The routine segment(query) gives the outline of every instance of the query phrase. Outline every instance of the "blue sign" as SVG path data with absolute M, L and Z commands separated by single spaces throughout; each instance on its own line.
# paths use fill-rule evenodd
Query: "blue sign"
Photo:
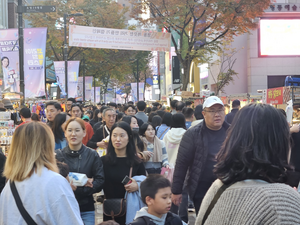
M 108 88 L 107 91 L 112 91 L 113 89 L 112 88 Z

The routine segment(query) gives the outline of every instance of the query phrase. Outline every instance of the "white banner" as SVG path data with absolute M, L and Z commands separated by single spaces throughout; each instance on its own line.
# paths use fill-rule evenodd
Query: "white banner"
M 171 46 L 171 33 L 155 32 L 145 31 L 127 30 L 121 29 L 101 28 L 84 26 L 70 25 L 69 28 L 69 46 L 85 47 L 94 48 L 118 49 L 131 50 L 154 51 L 169 51 Z

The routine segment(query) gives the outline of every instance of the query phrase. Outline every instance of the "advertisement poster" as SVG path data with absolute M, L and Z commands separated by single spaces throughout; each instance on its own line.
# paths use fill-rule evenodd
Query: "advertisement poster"
M 1 63 L 2 71 L 0 79 L 0 86 L 2 91 L 6 89 L 9 92 L 18 92 L 20 91 L 19 72 L 19 47 L 17 42 L 16 41 L 18 38 L 18 30 L 16 29 L 8 29 L 6 30 L 0 30 L 0 51 Z
M 91 87 L 91 102 L 95 102 L 94 99 L 94 95 L 95 91 L 94 93 L 95 88 L 93 87 Z
M 80 95 L 80 89 L 82 94 L 82 89 L 83 88 L 79 89 L 78 84 L 79 64 L 81 62 L 77 61 L 68 61 L 68 96 L 71 97 L 78 97 L 78 92 Z M 63 89 L 63 94 L 65 94 L 65 66 L 64 61 L 60 61 L 58 62 L 54 62 L 54 65 L 57 82 L 58 84 L 61 88 L 62 91 Z
M 44 69 L 45 61 L 46 38 L 47 36 L 47 28 L 25 28 L 24 31 L 24 70 L 25 92 L 25 97 L 36 97 L 45 95 L 45 67 Z M 18 29 L 8 29 L 6 30 L 0 30 L 0 51 L 2 70 L 2 77 L 0 77 L 0 85 L 3 91 L 6 89 L 11 92 L 20 92 L 19 61 L 19 48 L 18 43 L 15 42 L 18 40 Z
M 65 62 L 63 61 L 54 61 L 54 67 L 56 79 L 57 85 L 60 87 L 62 96 L 60 97 L 66 96 L 65 87 Z
M 149 31 L 139 30 L 141 31 L 133 30 L 117 29 L 107 28 L 91 27 L 85 26 L 69 25 L 69 46 L 85 47 L 94 48 L 117 49 L 130 50 L 153 51 L 170 51 L 171 43 L 171 33 Z
M 137 93 L 136 95 L 137 91 L 137 83 L 131 83 L 131 92 L 132 100 L 133 102 L 137 102 L 138 101 L 137 98 Z
M 96 87 L 96 103 L 99 103 L 100 101 L 100 90 L 101 92 L 100 87 Z
M 136 102 L 138 101 L 137 96 L 137 83 L 131 83 L 131 91 L 132 101 Z M 144 98 L 144 84 L 145 83 L 141 82 L 139 84 L 139 100 L 143 100 Z
M 81 92 L 80 91 L 82 92 L 82 90 L 78 90 L 78 83 L 79 67 L 80 61 L 68 61 L 68 96 L 71 97 L 76 97 L 77 94 Z
M 140 82 L 139 85 L 139 100 L 144 100 L 144 88 L 145 84 L 142 82 Z
M 47 33 L 47 28 L 28 28 L 24 30 L 24 69 L 25 91 L 25 97 L 28 98 L 41 96 L 45 96 L 45 56 Z
M 87 101 L 91 100 L 91 96 L 93 92 L 94 93 L 93 91 L 92 93 L 92 89 L 93 77 L 91 76 L 86 76 L 85 79 L 85 100 Z
M 83 98 L 83 77 L 78 77 L 78 79 L 77 92 L 75 97 L 78 98 Z

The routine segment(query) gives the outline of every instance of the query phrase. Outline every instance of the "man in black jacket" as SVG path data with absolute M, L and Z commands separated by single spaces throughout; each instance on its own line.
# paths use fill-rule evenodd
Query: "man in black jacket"
M 234 100 L 232 103 L 232 108 L 231 112 L 226 115 L 225 117 L 225 121 L 230 124 L 232 123 L 235 116 L 238 111 L 239 111 L 240 107 L 240 101 L 238 100 Z
M 224 142 L 226 136 L 226 132 L 230 125 L 224 121 L 225 117 L 225 112 L 223 103 L 217 96 L 211 96 L 206 99 L 203 105 L 203 112 L 204 120 L 199 124 L 187 130 L 182 139 L 179 147 L 173 179 L 172 192 L 172 202 L 176 205 L 180 204 L 182 197 L 182 192 L 185 187 L 187 187 L 190 197 L 194 203 L 196 214 L 198 213 L 201 203 L 207 191 L 216 178 L 216 177 L 213 173 L 213 169 L 216 162 L 215 157 L 219 151 L 223 142 Z

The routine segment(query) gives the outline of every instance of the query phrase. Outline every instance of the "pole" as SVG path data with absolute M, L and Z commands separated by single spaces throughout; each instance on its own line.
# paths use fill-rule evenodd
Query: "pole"
M 85 66 L 85 58 L 83 58 L 83 67 L 84 65 L 83 70 L 83 102 L 85 102 L 85 68 L 84 70 Z
M 139 59 L 137 59 L 137 99 L 139 102 Z
M 95 78 L 95 74 L 93 78 L 94 82 L 94 101 L 96 104 L 96 89 Z
M 23 28 L 23 19 L 21 10 L 19 10 L 18 15 L 18 26 L 19 44 L 19 64 L 20 82 L 20 92 L 24 93 L 23 94 L 23 96 L 20 101 L 21 105 L 24 105 L 25 101 L 25 97 L 24 82 L 24 47 Z M 22 8 L 22 6 L 23 0 L 18 0 L 18 8 Z
M 117 105 L 117 101 L 116 94 L 117 96 L 116 92 L 116 88 L 117 90 L 116 85 L 114 89 L 115 91 L 115 102 Z
M 66 98 L 68 98 L 68 58 L 67 60 L 68 55 L 66 54 L 68 54 L 67 50 L 68 51 L 67 41 L 66 34 L 67 30 L 66 32 L 66 22 L 68 14 L 65 13 L 64 16 L 64 53 L 65 69 L 65 86 Z M 23 0 L 18 0 L 21 1 Z

